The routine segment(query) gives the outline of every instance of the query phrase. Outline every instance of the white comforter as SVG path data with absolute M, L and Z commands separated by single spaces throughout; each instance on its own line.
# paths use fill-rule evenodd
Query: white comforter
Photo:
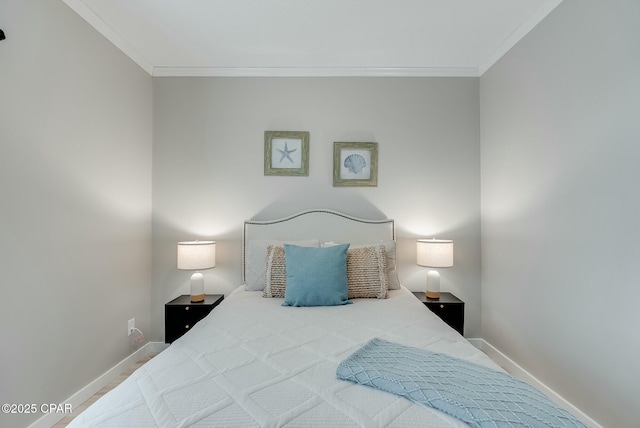
M 336 368 L 339 363 L 371 338 L 378 337 L 403 344 L 445 353 L 496 368 L 495 364 L 432 313 L 406 289 L 390 291 L 390 299 L 355 299 L 353 305 L 309 308 L 281 307 L 282 299 L 263 299 L 260 292 L 247 292 L 241 287 L 229 296 L 192 330 L 138 370 L 125 381 L 76 418 L 70 426 L 141 426 L 264 427 L 297 426 L 337 427 L 350 426 L 375 427 L 462 427 L 466 425 L 438 411 L 412 403 L 408 399 L 336 379 Z

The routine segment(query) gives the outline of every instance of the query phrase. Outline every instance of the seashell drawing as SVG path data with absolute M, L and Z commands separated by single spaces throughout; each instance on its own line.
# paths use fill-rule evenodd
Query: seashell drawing
M 358 174 L 362 172 L 362 171 L 367 165 L 364 157 L 358 154 L 352 154 L 345 158 L 344 165 L 351 173 Z

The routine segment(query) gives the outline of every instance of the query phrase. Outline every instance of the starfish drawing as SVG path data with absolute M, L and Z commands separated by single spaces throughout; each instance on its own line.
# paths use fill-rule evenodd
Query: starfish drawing
M 285 158 L 287 159 L 292 163 L 294 163 L 293 159 L 291 158 L 290 154 L 296 151 L 298 149 L 293 149 L 289 150 L 288 147 L 287 142 L 285 142 L 284 149 L 285 150 L 277 149 L 280 154 L 282 155 L 280 159 L 280 164 Z

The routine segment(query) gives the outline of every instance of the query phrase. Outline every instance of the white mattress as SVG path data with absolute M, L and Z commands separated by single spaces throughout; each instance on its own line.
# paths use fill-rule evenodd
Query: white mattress
M 391 291 L 389 299 L 356 299 L 352 305 L 329 307 L 281 307 L 282 299 L 263 299 L 260 292 L 249 292 L 240 287 L 189 332 L 138 370 L 118 387 L 104 396 L 74 420 L 70 426 L 161 427 L 194 426 L 212 427 L 291 426 L 343 427 L 351 426 L 374 427 L 463 427 L 467 425 L 440 412 L 411 402 L 404 398 L 336 379 L 335 371 L 338 364 L 367 341 L 375 337 L 445 353 L 498 369 L 491 360 L 433 314 L 406 289 Z

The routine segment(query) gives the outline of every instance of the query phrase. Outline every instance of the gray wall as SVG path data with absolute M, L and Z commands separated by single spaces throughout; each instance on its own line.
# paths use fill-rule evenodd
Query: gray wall
M 0 313 L 0 403 L 60 403 L 130 354 L 132 345 L 126 334 L 127 319 L 135 317 L 141 330 L 149 332 L 151 260 L 151 78 L 61 2 L 45 0 L 3 0 L 0 4 L 0 24 L 8 38 L 0 43 L 0 274 L 2 309 Z M 43 415 L 0 415 L 0 426 L 24 426 Z
M 482 337 L 606 427 L 637 427 L 640 416 L 638 401 L 640 394 L 640 315 L 637 306 L 640 301 L 640 228 L 638 224 L 640 217 L 640 43 L 640 2 L 628 0 L 611 2 L 566 0 L 480 79 L 482 194 Z
M 455 267 L 442 270 L 442 289 L 451 291 L 467 302 L 466 335 L 478 337 L 480 330 L 479 117 L 478 78 L 154 78 L 153 214 L 153 273 L 152 310 L 153 340 L 162 340 L 164 336 L 163 304 L 174 297 L 189 292 L 189 273 L 175 268 L 176 244 L 179 240 L 212 238 L 217 241 L 217 268 L 204 272 L 206 291 L 228 293 L 241 284 L 240 244 L 243 220 L 255 217 L 277 217 L 306 208 L 327 207 L 346 211 L 356 215 L 385 215 L 396 220 L 401 282 L 411 289 L 424 291 L 427 269 L 415 265 L 415 238 L 432 236 L 454 239 L 456 247 Z M 374 141 L 379 143 L 379 185 L 375 188 L 333 188 L 332 183 L 333 141 Z M 264 130 L 305 130 L 310 132 L 310 173 L 308 177 L 276 177 L 263 175 Z

